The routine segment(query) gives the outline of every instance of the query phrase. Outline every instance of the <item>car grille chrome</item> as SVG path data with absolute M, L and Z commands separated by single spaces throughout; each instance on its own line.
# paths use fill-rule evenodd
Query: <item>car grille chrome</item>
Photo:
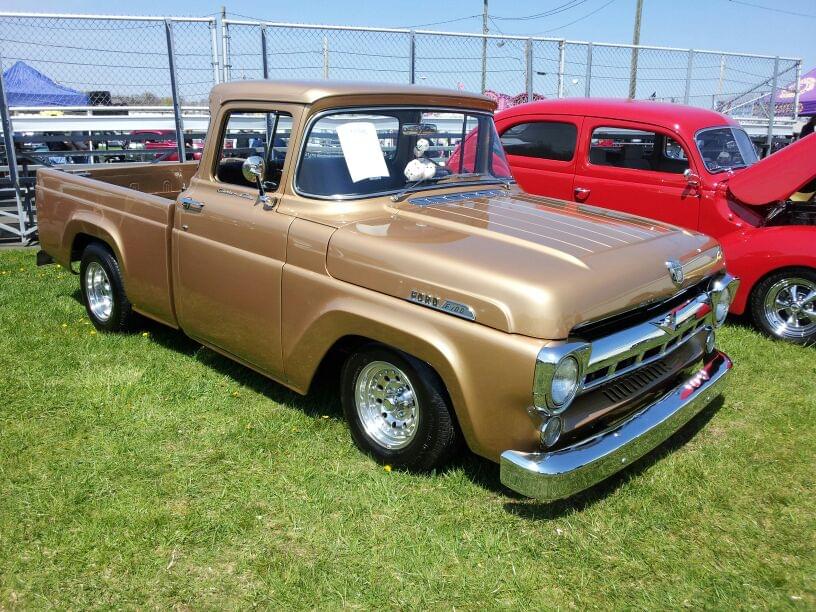
M 710 301 L 707 294 L 703 293 L 665 313 L 648 321 L 598 339 L 592 342 L 592 352 L 585 371 L 582 392 L 586 392 L 621 378 L 636 371 L 640 373 L 645 366 L 659 362 L 682 346 L 698 331 L 711 328 L 708 317 L 711 312 Z M 634 382 L 626 379 L 619 392 L 623 393 Z M 643 370 L 645 377 L 649 373 Z
M 637 394 L 644 388 L 669 373 L 669 367 L 665 361 L 660 360 L 645 366 L 611 383 L 602 390 L 604 396 L 611 402 L 616 403 L 624 401 Z

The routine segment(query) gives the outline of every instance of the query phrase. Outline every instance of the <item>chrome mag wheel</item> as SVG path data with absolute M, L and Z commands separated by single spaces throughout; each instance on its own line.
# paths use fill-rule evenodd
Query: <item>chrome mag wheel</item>
M 413 385 L 404 372 L 390 363 L 383 361 L 373 361 L 365 366 L 358 375 L 355 386 L 355 403 L 360 422 L 368 437 L 382 447 L 393 450 L 407 447 L 417 434 L 420 415 L 420 409 Z
M 101 322 L 105 322 L 110 319 L 113 308 L 113 294 L 110 281 L 107 273 L 103 267 L 97 261 L 93 261 L 88 264 L 85 273 L 85 286 L 88 305 L 94 316 Z
M 816 283 L 807 279 L 795 277 L 783 279 L 772 285 L 765 296 L 764 305 L 764 314 L 769 325 L 776 335 L 783 338 L 802 338 L 808 336 L 816 331 Z

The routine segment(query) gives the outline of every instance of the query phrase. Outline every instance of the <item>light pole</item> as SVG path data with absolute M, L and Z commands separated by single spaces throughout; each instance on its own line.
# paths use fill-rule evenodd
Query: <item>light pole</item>
M 643 0 L 637 0 L 635 19 L 634 25 L 632 46 L 633 44 L 630 72 L 629 98 L 634 99 L 636 95 L 638 62 L 638 46 L 640 42 L 641 18 L 642 18 Z
M 481 90 L 483 94 L 486 90 L 487 58 L 487 45 L 488 23 L 488 0 L 483 0 L 483 29 L 482 52 L 481 81 Z

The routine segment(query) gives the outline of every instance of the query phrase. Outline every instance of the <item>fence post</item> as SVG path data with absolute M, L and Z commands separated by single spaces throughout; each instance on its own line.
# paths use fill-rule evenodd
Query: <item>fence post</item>
M 227 83 L 230 79 L 230 69 L 229 30 L 229 25 L 226 19 L 226 10 L 222 7 L 221 19 L 222 39 L 222 68 L 223 76 L 222 81 Z
M 19 227 L 19 234 L 21 243 L 25 243 L 27 231 L 26 226 L 25 213 L 20 195 L 20 189 L 16 155 L 14 144 L 14 134 L 6 94 L 4 81 L 2 72 L 2 57 L 0 57 L 0 121 L 2 124 L 3 135 L 10 182 L 15 194 Z
M 798 122 L 799 114 L 800 90 L 801 68 L 801 59 L 796 61 L 794 88 L 795 86 L 793 106 L 794 104 L 793 113 L 793 118 L 794 122 Z
M 525 56 L 526 54 L 526 82 L 527 102 L 532 102 L 534 93 L 534 80 L 533 61 L 534 57 L 533 50 L 533 40 L 529 37 L 526 41 Z
M 416 80 L 416 42 L 414 29 L 410 31 L 409 46 L 409 84 L 415 84 Z
M 694 49 L 690 49 L 688 52 L 688 63 L 687 67 L 686 76 L 684 96 L 684 104 L 688 105 L 690 100 L 691 83 L 692 79 L 693 68 L 694 54 Z
M 269 77 L 268 63 L 267 46 L 267 29 L 265 25 L 261 27 L 261 41 L 262 63 L 262 78 L 266 81 Z
M 593 45 L 590 41 L 587 46 L 586 74 L 585 75 L 585 97 L 590 97 L 591 91 L 592 65 Z
M 772 150 L 774 124 L 775 120 L 776 104 L 775 100 L 777 95 L 778 80 L 779 64 L 780 60 L 779 56 L 776 56 L 774 62 L 774 70 L 770 95 L 768 105 L 768 129 L 767 138 L 768 154 L 771 154 Z
M 212 62 L 214 84 L 218 84 L 220 81 L 220 69 L 218 53 L 217 36 L 216 27 L 218 26 L 214 18 L 209 24 L 211 35 L 211 53 L 212 57 L 211 64 Z
M 322 53 L 323 55 L 323 78 L 328 80 L 329 76 L 329 57 L 328 36 L 324 34 L 323 39 Z
M 557 98 L 564 98 L 564 83 L 565 61 L 565 54 L 566 40 L 559 40 L 559 65 L 558 70 L 557 93 Z
M 173 32 L 172 21 L 169 19 L 165 19 L 165 26 L 171 89 L 175 123 L 178 157 L 180 162 L 186 161 L 185 145 L 183 135 L 183 128 L 177 84 L 175 65 L 175 57 L 173 43 Z

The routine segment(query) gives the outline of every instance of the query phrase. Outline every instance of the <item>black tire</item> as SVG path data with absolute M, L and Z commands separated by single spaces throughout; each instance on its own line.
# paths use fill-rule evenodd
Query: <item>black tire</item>
M 816 312 L 816 305 L 812 305 L 803 311 L 799 311 L 793 325 L 785 324 L 784 319 L 785 315 L 791 316 L 792 310 L 782 307 L 774 314 L 770 305 L 777 303 L 774 296 L 779 296 L 782 302 L 790 302 L 791 290 L 784 287 L 794 285 L 798 288 L 799 302 L 803 301 L 802 297 L 804 289 L 814 290 L 816 286 L 816 271 L 812 268 L 798 267 L 784 269 L 769 275 L 757 284 L 752 291 L 750 299 L 750 309 L 752 320 L 758 328 L 771 337 L 802 345 L 816 344 L 816 314 L 811 315 L 810 312 Z M 770 308 L 766 309 L 766 302 Z
M 97 330 L 105 332 L 125 332 L 130 331 L 134 328 L 137 317 L 126 294 L 120 269 L 117 259 L 107 246 L 99 242 L 91 242 L 83 252 L 80 264 L 80 287 L 87 314 L 92 323 Z M 100 266 L 108 278 L 110 289 L 110 295 L 112 304 L 109 316 L 101 316 L 92 309 L 89 293 L 88 270 L 94 270 L 96 266 Z
M 462 437 L 457 425 L 444 384 L 434 370 L 427 364 L 407 354 L 376 344 L 371 344 L 354 351 L 345 362 L 341 375 L 341 398 L 343 410 L 355 442 L 360 449 L 374 457 L 378 462 L 410 470 L 427 471 L 440 467 L 450 460 L 460 446 Z M 415 411 L 417 415 L 415 431 L 407 445 L 397 448 L 388 448 L 367 431 L 357 403 L 356 394 L 358 382 L 370 366 L 376 368 L 379 363 L 389 364 L 407 377 L 407 388 L 412 389 L 415 402 L 409 410 Z M 384 428 L 389 430 L 386 419 L 383 415 Z

